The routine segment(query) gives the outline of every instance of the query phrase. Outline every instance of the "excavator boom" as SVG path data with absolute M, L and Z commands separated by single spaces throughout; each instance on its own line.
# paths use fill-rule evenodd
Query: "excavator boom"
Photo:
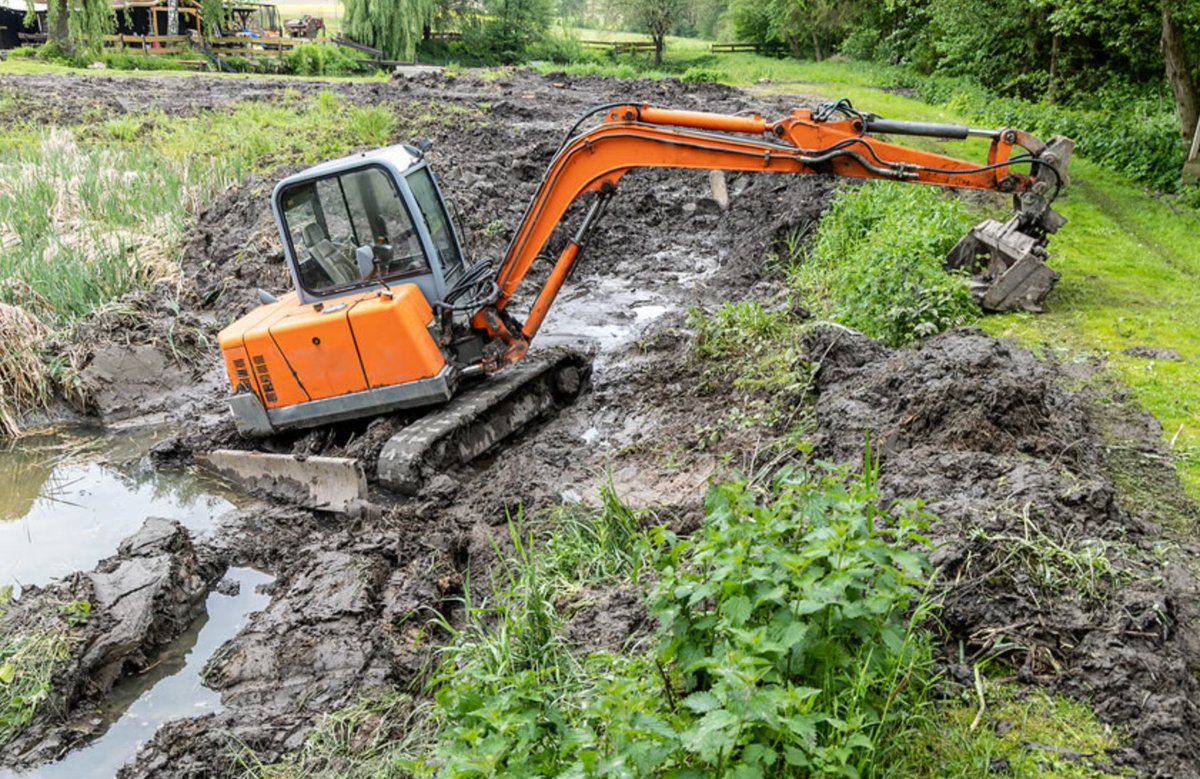
M 633 169 L 645 167 L 783 173 L 885 180 L 1012 193 L 1019 201 L 1018 219 L 1005 230 L 986 222 L 975 229 L 956 249 L 950 262 L 954 267 L 972 269 L 983 251 L 997 257 L 990 269 L 996 280 L 975 284 L 980 301 L 990 310 L 1039 309 L 1058 275 L 1043 264 L 1045 237 L 1065 222 L 1048 206 L 1067 180 L 1066 169 L 1072 148 L 1071 141 L 1057 137 L 1048 146 L 1022 130 L 986 130 L 957 125 L 891 121 L 855 111 L 846 100 L 817 110 L 798 109 L 782 120 L 769 122 L 758 116 L 733 116 L 632 105 L 604 106 L 601 124 L 568 137 L 553 158 L 496 275 L 497 293 L 494 301 L 474 315 L 473 326 L 508 344 L 504 362 L 519 360 L 541 324 L 620 179 Z M 598 196 L 577 235 L 564 249 L 523 325 L 514 330 L 501 316 L 570 206 L 588 192 Z M 890 143 L 871 136 L 872 132 L 954 139 L 977 136 L 991 139 L 986 163 L 981 164 Z M 1001 283 L 1000 276 L 1023 259 L 1030 259 L 1019 275 Z M 1030 164 L 1031 174 L 1016 173 L 1011 166 Z M 1026 151 L 1014 157 L 1015 147 Z

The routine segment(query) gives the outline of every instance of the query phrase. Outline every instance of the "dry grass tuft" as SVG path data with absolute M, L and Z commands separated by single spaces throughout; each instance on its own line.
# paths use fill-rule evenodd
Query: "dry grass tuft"
M 15 437 L 21 433 L 17 418 L 19 410 L 37 406 L 45 402 L 50 390 L 50 381 L 45 363 L 40 355 L 39 348 L 47 334 L 46 328 L 31 314 L 19 307 L 0 303 L 0 433 Z

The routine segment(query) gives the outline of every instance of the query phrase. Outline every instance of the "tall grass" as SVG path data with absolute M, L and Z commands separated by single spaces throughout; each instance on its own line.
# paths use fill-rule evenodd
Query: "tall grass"
M 11 149 L 0 158 L 0 295 L 6 303 L 22 306 L 46 322 L 62 322 L 76 318 L 131 290 L 174 275 L 173 251 L 183 236 L 189 214 L 195 211 L 213 190 L 230 182 L 209 167 L 194 166 L 187 160 L 178 165 L 166 164 L 148 149 L 137 147 L 91 147 L 80 144 L 69 130 L 54 127 L 43 134 L 35 146 Z

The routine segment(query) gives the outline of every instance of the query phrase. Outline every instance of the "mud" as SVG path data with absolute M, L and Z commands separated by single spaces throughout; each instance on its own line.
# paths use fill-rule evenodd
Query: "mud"
M 539 336 L 540 342 L 596 348 L 592 386 L 577 402 L 470 464 L 433 475 L 415 498 L 375 495 L 383 512 L 355 519 L 267 504 L 245 507 L 194 546 L 202 580 L 230 566 L 249 566 L 275 574 L 270 604 L 218 652 L 205 677 L 222 698 L 222 712 L 166 724 L 120 775 L 134 777 L 221 775 L 235 770 L 240 749 L 268 762 L 299 748 L 317 715 L 350 703 L 360 691 L 382 686 L 419 689 L 441 636 L 430 617 L 454 614 L 465 580 L 484 581 L 510 515 L 594 497 L 609 473 L 619 495 L 636 505 L 657 505 L 660 517 L 682 531 L 696 525 L 706 480 L 726 462 L 751 466 L 762 442 L 751 431 L 731 430 L 716 445 L 700 444 L 706 432 L 726 422 L 728 397 L 708 386 L 688 353 L 687 308 L 747 298 L 770 299 L 781 286 L 763 267 L 763 257 L 827 208 L 835 182 L 822 178 L 730 176 L 728 211 L 717 205 L 704 172 L 637 171 L 626 177 L 593 244 L 579 263 Z M 1095 702 L 1105 721 L 1129 724 L 1134 746 L 1119 758 L 1149 775 L 1196 776 L 1196 712 L 1183 699 L 1197 700 L 1194 582 L 1169 553 L 1160 561 L 1149 519 L 1123 509 L 1084 402 L 1061 389 L 1056 368 L 974 331 L 947 335 L 918 350 L 894 353 L 845 331 L 824 331 L 808 346 L 821 365 L 816 378 L 819 456 L 860 462 L 867 428 L 882 457 L 881 484 L 888 498 L 924 495 L 943 519 L 933 528 L 947 591 L 944 618 L 948 647 L 962 639 L 972 660 L 1014 645 L 1004 656 L 1022 678 Z M 783 114 L 795 103 L 708 85 L 516 74 L 498 80 L 425 74 L 389 84 L 339 84 L 197 78 L 182 96 L 175 78 L 139 78 L 136 91 L 113 77 L 0 77 L 0 90 L 18 95 L 8 108 L 43 121 L 81 121 L 100 112 L 222 110 L 240 100 L 281 100 L 284 88 L 309 95 L 327 88 L 356 103 L 387 105 L 400 120 L 396 141 L 432 137 L 431 161 L 456 205 L 467 246 L 475 257 L 499 257 L 563 131 L 589 106 L 617 100 L 644 100 L 680 108 Z M 158 462 L 185 462 L 193 449 L 241 445 L 223 408 L 224 377 L 212 340 L 218 329 L 258 304 L 256 288 L 282 293 L 289 283 L 268 208 L 271 186 L 292 169 L 283 168 L 222 194 L 199 218 L 183 249 L 180 285 L 129 300 L 133 315 L 99 315 L 75 360 L 89 380 L 80 407 L 107 424 L 149 418 L 187 421 L 189 433 L 155 448 Z M 646 615 L 630 589 L 588 591 L 575 608 L 568 635 L 578 647 L 621 649 L 645 635 Z M 1082 587 L 1043 583 L 1022 559 L 1006 559 L 1032 526 L 1075 555 L 1097 542 L 1112 565 Z M 270 440 L 268 450 L 360 456 L 366 465 L 408 417 L 397 415 Z M 38 731 L 66 745 L 70 710 L 86 710 L 86 695 L 47 713 Z M 166 376 L 122 381 L 122 361 L 134 359 Z M 463 109 L 433 122 L 423 118 L 431 102 Z
M 884 501 L 923 498 L 937 518 L 930 533 L 942 591 L 941 624 L 949 647 L 964 647 L 969 663 L 991 656 L 1012 667 L 1018 681 L 1043 685 L 1088 703 L 1102 721 L 1128 729 L 1131 745 L 1113 758 L 1147 776 L 1200 776 L 1200 683 L 1200 610 L 1196 605 L 1200 588 L 1183 555 L 1174 553 L 1147 516 L 1132 516 L 1118 501 L 1094 405 L 1063 389 L 1060 371 L 1027 351 L 969 328 L 937 336 L 920 349 L 891 352 L 851 331 L 829 328 L 814 332 L 806 348 L 820 366 L 815 376 L 819 425 L 816 454 L 840 462 L 861 463 L 868 431 L 873 453 L 879 457 L 879 484 Z M 1142 447 L 1162 447 L 1157 437 L 1136 439 Z

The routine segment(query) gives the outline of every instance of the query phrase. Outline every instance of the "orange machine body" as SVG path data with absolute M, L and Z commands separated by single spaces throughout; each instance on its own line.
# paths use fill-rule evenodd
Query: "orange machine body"
M 303 408 L 321 400 L 353 405 L 353 398 L 395 387 L 419 385 L 422 380 L 432 381 L 447 373 L 446 359 L 430 330 L 435 320 L 426 298 L 415 284 L 402 284 L 385 291 L 371 290 L 316 304 L 302 304 L 293 292 L 270 304 L 264 305 L 225 328 L 218 336 L 234 395 L 253 394 L 270 417 L 273 411 Z

